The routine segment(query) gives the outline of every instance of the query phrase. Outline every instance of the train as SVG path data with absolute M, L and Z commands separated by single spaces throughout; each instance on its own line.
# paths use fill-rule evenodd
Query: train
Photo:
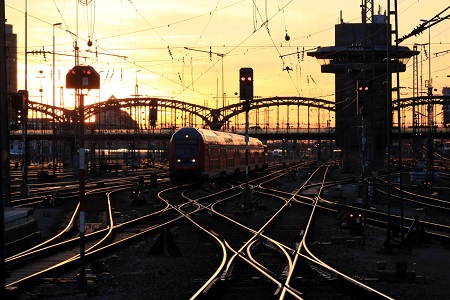
M 169 143 L 169 171 L 171 181 L 177 184 L 194 183 L 201 183 L 213 179 L 239 173 L 246 171 L 246 147 L 245 136 L 232 133 L 192 127 L 184 127 L 175 132 L 172 136 Z M 249 137 L 248 144 L 248 163 L 249 171 L 266 168 L 268 164 L 267 146 L 265 145 L 257 138 Z

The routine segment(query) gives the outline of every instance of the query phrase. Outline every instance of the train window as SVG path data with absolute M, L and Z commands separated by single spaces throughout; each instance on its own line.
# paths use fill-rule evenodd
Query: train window
M 198 141 L 196 140 L 177 140 L 175 150 L 176 148 L 176 154 L 178 158 L 190 158 L 194 156 L 197 156 L 198 146 Z

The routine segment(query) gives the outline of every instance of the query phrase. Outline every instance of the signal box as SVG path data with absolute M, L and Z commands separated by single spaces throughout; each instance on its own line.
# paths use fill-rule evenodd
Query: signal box
M 239 77 L 240 83 L 240 100 L 253 100 L 254 95 L 254 91 L 253 82 L 254 81 L 253 76 L 253 69 L 251 68 L 241 68 L 240 71 L 240 79 Z
M 66 88 L 81 89 L 100 89 L 100 76 L 98 72 L 91 66 L 74 66 L 66 75 Z

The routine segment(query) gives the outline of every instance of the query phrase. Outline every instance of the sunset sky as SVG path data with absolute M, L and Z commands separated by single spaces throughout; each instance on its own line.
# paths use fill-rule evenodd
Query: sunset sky
M 222 106 L 222 87 L 226 97 L 226 104 L 239 102 L 235 95 L 239 87 L 238 74 L 241 67 L 254 68 L 255 96 L 267 97 L 276 96 L 302 96 L 334 100 L 334 74 L 320 74 L 320 66 L 316 60 L 302 53 L 320 46 L 334 46 L 334 27 L 339 21 L 341 13 L 345 23 L 361 23 L 361 0 L 320 0 L 314 1 L 292 0 L 176 0 L 169 1 L 153 0 L 28 0 L 28 51 L 42 50 L 49 51 L 46 55 L 28 54 L 28 88 L 31 100 L 38 102 L 41 98 L 39 90 L 42 85 L 42 102 L 52 104 L 52 65 L 53 29 L 55 30 L 56 64 L 56 87 L 65 86 L 65 75 L 74 65 L 74 44 L 77 34 L 80 51 L 80 64 L 92 65 L 101 75 L 101 91 L 90 91 L 90 101 L 104 101 L 112 95 L 122 98 L 134 95 L 137 80 L 140 95 L 170 98 L 211 107 Z M 444 86 L 450 86 L 450 49 L 450 19 L 441 22 L 431 28 L 431 74 L 434 86 L 439 94 Z M 425 19 L 431 19 L 449 6 L 448 0 L 398 0 L 399 37 L 409 33 Z M 19 74 L 19 89 L 24 89 L 25 18 L 26 0 L 6 0 L 6 12 L 7 24 L 12 24 L 14 33 L 18 34 Z M 427 44 L 429 31 L 418 36 L 407 39 L 400 45 L 412 48 L 414 43 Z M 409 71 L 401 75 L 402 87 L 412 87 L 412 58 L 407 67 Z M 421 73 L 424 79 L 428 79 L 428 47 L 425 54 L 421 48 L 423 64 Z M 63 90 L 65 108 L 73 106 L 73 90 Z M 387 1 L 375 1 L 376 12 L 386 13 Z M 56 104 L 60 103 L 60 89 L 57 88 Z M 412 91 L 407 88 L 401 91 L 407 97 Z M 450 15 L 450 10 L 446 10 L 441 17 Z M 287 33 L 290 38 L 289 42 L 285 38 Z M 293 70 L 287 73 L 286 66 Z M 87 46 L 90 39 L 93 46 Z M 60 22 L 62 26 L 52 26 Z

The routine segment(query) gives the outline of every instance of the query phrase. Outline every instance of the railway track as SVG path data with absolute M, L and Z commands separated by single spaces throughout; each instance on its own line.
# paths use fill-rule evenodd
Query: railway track
M 226 299 L 233 298 L 237 295 L 243 295 L 267 298 L 276 296 L 281 298 L 290 297 L 301 299 L 303 291 L 290 286 L 290 279 L 300 277 L 292 274 L 302 274 L 301 270 L 294 271 L 296 266 L 294 262 L 300 255 L 299 250 L 304 241 L 301 237 L 307 230 L 310 219 L 307 214 L 297 211 L 293 212 L 293 196 L 289 198 L 276 197 L 281 203 L 262 225 L 246 224 L 251 218 L 245 215 L 251 213 L 243 211 L 237 215 L 244 215 L 245 223 L 239 216 L 228 217 L 231 213 L 230 208 L 224 213 L 214 209 L 215 216 L 220 216 L 242 230 L 248 231 L 252 235 L 247 239 L 236 240 L 234 233 L 238 230 L 222 230 L 222 222 L 214 226 L 214 231 L 220 241 L 220 247 L 232 253 L 222 252 L 225 262 L 213 273 L 222 275 L 210 278 L 200 290 L 192 298 L 199 297 Z M 390 298 L 362 284 L 353 282 L 348 278 L 340 280 L 347 280 L 351 286 L 361 294 L 366 293 L 375 299 Z M 211 231 L 207 229 L 210 224 L 202 225 L 197 222 L 195 217 L 194 222 L 205 231 Z M 342 291 L 335 290 L 334 299 L 342 297 Z M 286 244 L 278 240 L 283 237 L 291 241 Z M 347 293 L 351 293 L 352 289 L 348 289 Z M 312 174 L 308 181 L 314 178 Z M 309 206 L 311 210 L 314 201 Z M 304 227 L 298 226 L 304 222 Z M 320 262 L 323 268 L 325 263 Z M 268 234 L 272 232 L 273 238 Z M 287 214 L 291 211 L 290 218 Z M 265 288 L 260 288 L 262 283 Z M 221 211 L 225 208 L 221 205 Z M 300 218 L 303 214 L 304 220 Z M 297 190 L 302 191 L 302 187 Z M 326 283 L 322 282 L 322 286 Z M 317 172 L 319 168 L 313 174 Z
M 5 261 L 7 268 L 11 270 L 9 278 L 7 279 L 6 286 L 24 287 L 31 282 L 35 282 L 37 278 L 48 276 L 55 276 L 59 273 L 69 269 L 73 267 L 79 258 L 78 252 L 80 243 L 78 238 L 77 219 L 79 211 L 79 205 L 77 205 L 67 223 L 64 229 L 52 237 L 39 244 L 19 253 L 7 257 Z M 159 213 L 165 209 L 137 217 L 130 221 L 119 224 L 115 224 L 113 213 L 113 208 L 110 202 L 110 195 L 114 192 L 107 192 L 105 195 L 105 187 L 87 192 L 91 194 L 87 205 L 90 210 L 95 210 L 106 213 L 106 217 L 94 217 L 99 214 L 91 214 L 91 220 L 87 219 L 87 224 L 93 224 L 96 228 L 89 233 L 90 226 L 88 229 L 85 241 L 86 253 L 88 255 L 107 243 L 111 244 L 118 243 L 114 240 L 114 236 L 120 236 L 119 242 L 124 241 L 136 231 L 136 228 L 130 230 L 129 227 L 140 227 L 143 221 L 149 223 L 151 219 L 159 219 L 155 224 L 147 226 L 153 227 L 158 225 L 158 222 L 163 222 L 163 218 L 159 218 Z M 126 183 L 122 182 L 120 187 L 115 189 L 115 192 L 126 190 L 131 190 L 135 183 L 127 180 Z M 101 196 L 92 197 L 92 195 L 102 193 L 107 197 Z M 99 209 L 99 205 L 105 208 Z M 89 207 L 93 205 L 98 207 Z
M 346 276 L 318 259 L 308 249 L 307 238 L 310 230 L 309 222 L 314 219 L 313 211 L 336 214 L 336 203 L 327 204 L 327 199 L 321 198 L 323 187 L 329 186 L 330 182 L 323 173 L 314 175 L 312 171 L 304 171 L 313 175 L 293 189 L 277 189 L 276 181 L 285 181 L 288 177 L 286 170 L 271 173 L 257 174 L 259 178 L 250 179 L 251 193 L 251 204 L 246 204 L 243 195 L 245 183 L 238 178 L 228 183 L 226 182 L 200 188 L 193 186 L 160 186 L 158 196 L 154 193 L 145 206 L 138 206 L 130 210 L 130 201 L 123 201 L 124 192 L 128 196 L 130 191 L 122 192 L 114 206 L 114 224 L 110 226 L 114 233 L 104 244 L 89 251 L 86 256 L 88 262 L 105 259 L 131 245 L 141 244 L 146 240 L 154 241 L 146 249 L 156 251 L 158 242 L 164 234 L 169 234 L 176 228 L 176 232 L 185 232 L 188 226 L 193 242 L 202 240 L 201 244 L 195 243 L 198 257 L 196 262 L 191 264 L 204 266 L 200 272 L 197 268 L 192 268 L 192 275 L 180 265 L 190 280 L 190 292 L 185 293 L 182 298 L 208 298 L 213 296 L 219 299 L 227 299 L 237 295 L 246 295 L 250 298 L 311 299 L 344 299 L 353 297 L 364 297 L 370 299 L 389 299 L 390 297 L 354 279 Z M 54 273 L 75 275 L 78 266 L 76 257 L 66 268 Z M 181 254 L 187 259 L 192 255 L 183 253 L 184 247 L 190 246 L 190 241 L 186 244 L 178 245 Z M 164 284 L 156 276 L 151 280 L 158 284 Z M 152 253 L 154 263 L 158 264 L 157 255 Z M 169 248 L 163 257 L 172 256 Z M 105 238 L 106 233 L 96 233 Z M 175 282 L 171 289 L 178 289 Z M 151 211 L 142 215 L 151 206 Z M 351 183 L 340 181 L 343 185 Z

